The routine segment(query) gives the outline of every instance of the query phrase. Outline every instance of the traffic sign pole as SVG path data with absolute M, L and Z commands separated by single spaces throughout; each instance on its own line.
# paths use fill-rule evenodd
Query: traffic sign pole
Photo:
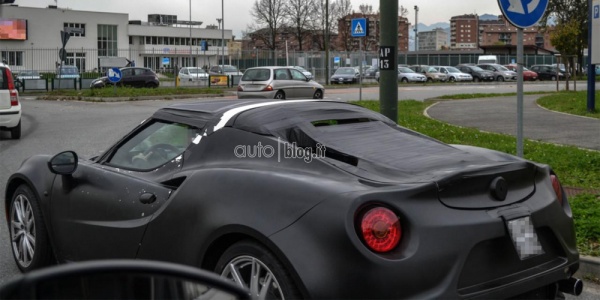
M 523 157 L 523 88 L 523 29 L 534 25 L 539 22 L 545 13 L 549 0 L 538 0 L 534 1 L 516 0 L 498 0 L 498 5 L 507 21 L 517 28 L 517 104 L 517 156 Z

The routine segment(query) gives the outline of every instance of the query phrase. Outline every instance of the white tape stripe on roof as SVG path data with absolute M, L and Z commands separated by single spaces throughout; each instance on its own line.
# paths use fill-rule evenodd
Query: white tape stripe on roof
M 319 99 L 320 100 L 290 100 L 270 102 L 262 103 L 258 103 L 250 105 L 243 106 L 232 109 L 223 113 L 219 122 L 214 128 L 213 132 L 222 129 L 228 122 L 232 118 L 238 114 L 248 110 L 260 107 L 283 104 L 294 103 L 305 102 L 324 101 Z

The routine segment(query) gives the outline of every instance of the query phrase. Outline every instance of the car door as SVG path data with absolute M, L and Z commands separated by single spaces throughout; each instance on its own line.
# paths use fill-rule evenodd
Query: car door
M 162 184 L 182 167 L 181 156 L 192 140 L 192 133 L 197 136 L 198 130 L 186 125 L 153 120 L 149 122 L 109 153 L 106 159 L 98 162 L 81 161 L 74 173 L 69 176 L 56 176 L 51 193 L 51 220 L 57 257 L 67 261 L 113 258 L 135 258 L 147 226 L 151 219 L 168 201 L 173 188 Z M 136 163 L 134 157 L 144 157 L 146 161 L 141 165 Z M 150 158 L 154 156 L 151 151 L 156 151 L 156 158 Z M 158 146 L 163 148 L 160 152 Z
M 274 89 L 279 90 L 283 90 L 287 99 L 293 98 L 297 98 L 299 97 L 297 92 L 294 88 L 294 84 L 295 84 L 293 80 L 291 80 L 291 76 L 287 68 L 279 68 L 274 70 L 274 79 L 273 83 L 274 85 Z
M 312 85 L 307 81 L 307 77 L 301 72 L 295 69 L 289 69 L 292 79 L 294 85 L 294 89 L 299 98 L 312 98 L 314 94 L 314 90 Z
M 131 68 L 123 68 L 125 69 L 121 69 L 122 76 L 121 81 L 120 80 L 122 86 L 132 86 L 133 80 L 133 69 Z

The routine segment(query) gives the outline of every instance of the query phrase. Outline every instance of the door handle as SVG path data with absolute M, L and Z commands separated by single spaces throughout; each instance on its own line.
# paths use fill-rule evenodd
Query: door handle
M 151 193 L 145 193 L 141 195 L 139 199 L 141 203 L 146 204 L 150 204 L 156 201 L 156 199 L 157 199 L 155 195 Z

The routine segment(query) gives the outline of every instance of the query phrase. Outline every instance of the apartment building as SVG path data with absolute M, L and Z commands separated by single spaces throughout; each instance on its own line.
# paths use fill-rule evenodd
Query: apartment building
M 435 30 L 419 32 L 418 41 L 418 49 L 422 51 L 438 50 L 442 50 L 446 49 L 449 45 L 448 44 L 448 38 L 449 34 L 442 28 L 433 29 Z
M 450 19 L 450 32 L 451 36 L 450 41 L 450 49 L 478 49 L 479 31 L 479 19 L 478 15 L 474 14 L 464 14 L 466 15 L 454 16 Z

